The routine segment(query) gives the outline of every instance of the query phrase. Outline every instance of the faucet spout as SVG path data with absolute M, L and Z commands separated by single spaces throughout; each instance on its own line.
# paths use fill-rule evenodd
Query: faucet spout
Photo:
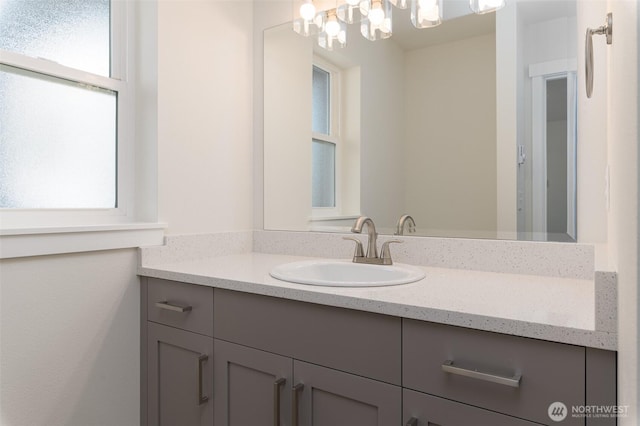
M 395 234 L 400 236 L 404 235 L 404 230 L 406 225 L 408 225 L 408 229 L 409 233 L 415 232 L 416 225 L 414 220 L 409 214 L 403 214 L 399 219 L 396 226 L 396 230 Z
M 357 233 L 362 233 L 363 226 L 367 225 L 368 243 L 367 245 L 366 258 L 372 259 L 374 258 L 378 258 L 377 245 L 377 233 L 373 221 L 368 217 L 364 216 L 360 216 L 355 222 L 350 232 Z

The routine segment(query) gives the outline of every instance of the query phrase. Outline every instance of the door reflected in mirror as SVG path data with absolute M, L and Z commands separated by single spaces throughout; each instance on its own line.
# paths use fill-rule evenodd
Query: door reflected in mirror
M 415 220 L 417 232 L 406 235 L 563 241 L 577 241 L 577 222 L 576 5 L 575 1 L 515 1 L 495 14 L 462 16 L 445 21 L 437 28 L 418 30 L 410 26 L 409 10 L 394 10 L 392 38 L 372 42 L 358 36 L 357 26 L 348 28 L 347 47 L 329 52 L 319 47 L 313 37 L 305 38 L 292 31 L 290 22 L 264 31 L 264 229 L 347 232 L 358 215 L 372 216 L 381 234 L 394 234 L 400 216 L 410 214 Z
M 532 76 L 532 113 L 534 127 L 541 130 L 533 132 L 532 185 L 532 202 L 530 215 L 533 221 L 533 229 L 537 230 L 539 235 L 547 235 L 546 240 L 572 242 L 576 242 L 576 191 L 575 180 L 576 158 L 576 71 L 556 70 L 545 75 Z M 523 229 L 527 224 L 520 221 L 519 226 Z

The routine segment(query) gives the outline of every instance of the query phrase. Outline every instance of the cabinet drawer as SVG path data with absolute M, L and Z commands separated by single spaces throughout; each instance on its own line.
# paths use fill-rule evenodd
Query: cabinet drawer
M 549 423 L 548 408 L 554 402 L 563 402 L 571 411 L 571 406 L 585 404 L 585 349 L 580 347 L 418 321 L 403 320 L 403 386 L 405 387 L 499 412 L 543 423 Z M 562 424 L 583 424 L 585 420 L 568 416 Z
M 433 425 L 446 426 L 466 426 L 470 425 L 487 426 L 535 426 L 539 423 L 535 423 L 455 402 L 410 390 L 403 389 L 403 425 L 420 426 L 429 426 Z
M 348 372 L 399 385 L 401 380 L 401 318 L 308 303 L 219 289 L 215 289 L 214 306 L 214 337 L 221 339 Z
M 213 289 L 205 286 L 200 286 L 152 278 L 148 278 L 147 304 L 148 320 L 205 335 L 213 337 Z

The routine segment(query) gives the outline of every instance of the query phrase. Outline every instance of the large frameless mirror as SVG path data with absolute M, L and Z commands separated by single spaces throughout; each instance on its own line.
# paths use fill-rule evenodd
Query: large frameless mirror
M 411 26 L 410 10 L 393 10 L 393 36 L 373 42 L 360 36 L 357 25 L 347 27 L 345 48 L 322 49 L 315 37 L 303 37 L 292 30 L 290 22 L 264 31 L 264 229 L 347 232 L 358 215 L 372 217 L 381 233 L 394 234 L 399 216 L 409 213 L 416 223 L 416 232 L 408 235 L 558 241 L 577 241 L 577 103 L 576 84 L 577 38 L 575 1 L 512 1 L 496 13 L 477 15 L 472 13 L 447 19 L 447 0 L 443 0 L 444 22 L 435 28 L 419 30 Z

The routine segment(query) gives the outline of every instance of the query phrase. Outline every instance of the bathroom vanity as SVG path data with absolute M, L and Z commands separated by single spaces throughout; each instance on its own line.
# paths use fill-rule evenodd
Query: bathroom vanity
M 503 425 L 557 424 L 549 414 L 551 403 L 561 402 L 568 408 L 562 425 L 614 425 L 615 418 L 588 418 L 572 412 L 572 407 L 616 405 L 616 355 L 614 334 L 576 327 L 581 318 L 554 318 L 551 311 L 558 309 L 542 296 L 533 300 L 527 283 L 532 280 L 558 288 L 552 297 L 574 297 L 578 303 L 584 302 L 576 288 L 580 280 L 425 267 L 426 278 L 415 283 L 374 289 L 315 287 L 278 281 L 269 276 L 269 270 L 279 264 L 302 259 L 297 256 L 248 253 L 205 259 L 141 266 L 142 300 L 143 424 L 286 425 Z M 548 308 L 537 324 L 514 318 L 512 312 L 512 297 L 528 299 L 529 313 Z M 478 301 L 471 286 L 487 286 L 484 293 L 505 295 L 500 301 Z M 446 310 L 440 303 L 445 289 L 458 301 L 458 310 Z M 493 318 L 484 315 L 484 308 L 496 313 Z M 510 289 L 519 295 L 509 296 Z

